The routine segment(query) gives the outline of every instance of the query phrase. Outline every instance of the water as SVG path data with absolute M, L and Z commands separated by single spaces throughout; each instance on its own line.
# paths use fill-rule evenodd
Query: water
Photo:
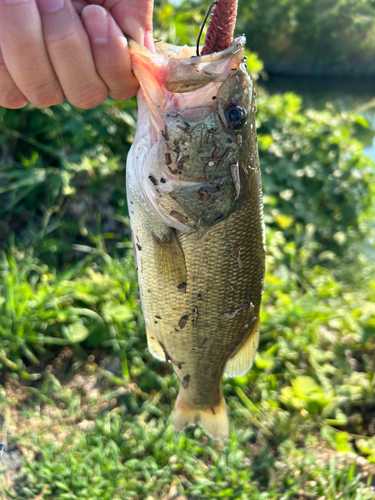
M 375 161 L 375 82 L 358 80 L 332 79 L 325 79 L 305 77 L 284 77 L 271 75 L 268 81 L 260 81 L 259 83 L 271 94 L 288 92 L 292 91 L 302 96 L 303 100 L 303 104 L 305 108 L 324 109 L 328 102 L 332 104 L 334 108 L 340 111 L 352 111 L 358 109 L 358 113 L 366 118 L 370 124 L 373 131 L 365 134 L 362 139 L 365 145 L 365 153 Z M 372 107 L 365 110 L 360 109 L 372 101 L 374 101 Z

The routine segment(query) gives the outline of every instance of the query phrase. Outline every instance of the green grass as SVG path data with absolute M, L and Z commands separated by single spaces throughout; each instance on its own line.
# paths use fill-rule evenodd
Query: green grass
M 153 360 L 147 351 L 131 254 L 126 259 L 93 252 L 59 275 L 51 272 L 37 259 L 11 248 L 3 257 L 0 287 L 9 294 L 2 305 L 2 353 L 4 391 L 0 392 L 0 413 L 5 419 L 1 440 L 16 442 L 25 453 L 25 460 L 13 484 L 2 481 L 5 498 L 83 499 L 166 499 L 170 490 L 187 498 L 285 499 L 314 498 L 371 499 L 375 493 L 369 489 L 375 466 L 375 448 L 366 417 L 373 423 L 375 342 L 373 336 L 366 338 L 366 323 L 372 310 L 374 287 L 364 301 L 363 291 L 357 292 L 338 282 L 323 268 L 308 269 L 298 276 L 298 286 L 287 270 L 277 265 L 278 251 L 286 245 L 283 239 L 270 232 L 267 283 L 264 300 L 260 348 L 253 370 L 243 377 L 225 380 L 223 387 L 228 404 L 231 423 L 231 439 L 227 443 L 214 442 L 198 427 L 176 435 L 171 424 L 171 412 L 179 386 L 169 366 Z M 361 466 L 355 469 L 355 454 L 363 455 Z

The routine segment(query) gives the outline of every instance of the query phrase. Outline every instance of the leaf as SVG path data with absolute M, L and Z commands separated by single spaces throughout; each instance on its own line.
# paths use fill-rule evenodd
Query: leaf
M 315 381 L 311 377 L 307 376 L 300 376 L 291 381 L 291 382 L 295 395 L 303 399 L 307 399 L 312 393 L 317 392 L 322 392 L 322 390 Z
M 112 303 L 106 305 L 103 311 L 103 316 L 104 314 L 105 321 L 109 322 L 116 321 L 123 322 L 131 320 L 134 316 L 133 310 L 129 306 L 123 305 L 115 305 Z
M 76 322 L 67 326 L 66 328 L 69 338 L 72 343 L 78 343 L 82 342 L 87 338 L 89 334 L 89 330 L 80 322 Z
M 340 452 L 347 452 L 354 453 L 354 450 L 349 440 L 350 438 L 348 433 L 344 432 L 338 432 L 335 437 L 336 449 Z
M 275 221 L 281 228 L 282 229 L 287 229 L 292 226 L 295 220 L 296 219 L 292 216 L 285 215 L 281 214 L 278 214 L 273 217 Z

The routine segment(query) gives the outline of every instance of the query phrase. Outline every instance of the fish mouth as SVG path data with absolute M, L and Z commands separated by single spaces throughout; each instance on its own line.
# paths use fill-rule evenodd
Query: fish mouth
M 193 65 L 215 62 L 222 60 L 224 60 L 240 51 L 243 51 L 246 43 L 246 39 L 244 35 L 239 35 L 233 39 L 232 44 L 227 48 L 219 52 L 215 52 L 210 54 L 197 56 L 196 53 L 196 47 L 184 45 L 185 46 L 179 46 L 167 43 L 160 40 L 154 40 L 156 52 L 151 51 L 145 47 L 138 44 L 131 38 L 127 37 L 129 46 L 131 52 L 146 56 L 152 58 L 156 58 L 160 56 L 166 56 L 170 58 L 177 58 L 182 62 L 186 64 L 195 64 Z
M 142 66 L 148 74 L 159 72 L 158 85 L 160 85 L 162 77 L 166 90 L 173 93 L 185 94 L 200 89 L 211 82 L 222 82 L 240 66 L 244 59 L 245 36 L 241 35 L 234 38 L 230 46 L 222 51 L 200 56 L 196 56 L 196 47 L 186 46 L 179 46 L 159 41 L 155 41 L 155 53 L 129 39 L 129 46 L 134 66 L 134 71 L 142 86 Z

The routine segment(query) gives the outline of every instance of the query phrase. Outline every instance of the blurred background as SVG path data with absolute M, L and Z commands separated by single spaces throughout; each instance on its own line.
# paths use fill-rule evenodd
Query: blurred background
M 199 427 L 176 435 L 171 424 L 171 413 L 179 386 L 169 365 L 152 359 L 147 350 L 132 253 L 125 187 L 125 159 L 133 139 L 137 116 L 136 99 L 121 103 L 110 99 L 90 111 L 77 110 L 67 103 L 41 110 L 29 105 L 23 110 L 0 110 L 0 440 L 6 447 L 0 464 L 0 498 L 64 500 L 189 499 L 374 499 L 375 491 L 375 151 L 375 1 L 364 0 L 240 0 L 237 33 L 247 34 L 247 65 L 257 88 L 257 121 L 267 232 L 267 264 L 259 349 L 253 369 L 243 377 L 223 380 L 231 424 L 230 442 L 212 442 Z M 157 1 L 154 9 L 155 37 L 174 43 L 194 45 L 208 3 Z

